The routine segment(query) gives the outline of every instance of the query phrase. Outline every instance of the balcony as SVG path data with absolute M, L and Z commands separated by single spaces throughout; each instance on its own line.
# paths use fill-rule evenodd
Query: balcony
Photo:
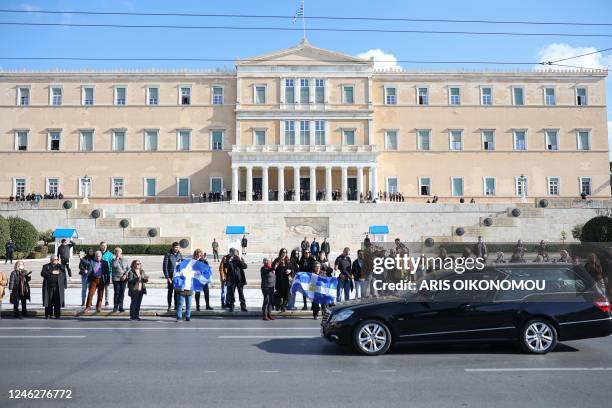
M 234 145 L 232 148 L 232 152 L 241 153 L 257 153 L 264 152 L 277 153 L 288 152 L 305 153 L 309 152 L 352 153 L 375 153 L 377 150 L 375 145 Z

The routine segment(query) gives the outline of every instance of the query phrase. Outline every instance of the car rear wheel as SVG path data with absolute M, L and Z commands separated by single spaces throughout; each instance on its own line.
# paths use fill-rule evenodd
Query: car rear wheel
M 377 355 L 384 354 L 389 348 L 391 346 L 392 340 L 391 332 L 385 324 L 377 320 L 368 320 L 359 324 L 354 332 L 354 337 L 353 342 L 356 349 L 361 353 L 367 355 Z
M 554 349 L 557 344 L 557 333 L 555 327 L 548 321 L 544 319 L 534 319 L 527 322 L 523 327 L 520 340 L 521 347 L 525 352 L 533 354 L 545 354 Z

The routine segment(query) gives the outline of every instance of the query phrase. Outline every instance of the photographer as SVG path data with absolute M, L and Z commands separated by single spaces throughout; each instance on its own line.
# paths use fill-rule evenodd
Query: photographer
M 235 291 L 237 288 L 238 292 L 241 310 L 245 312 L 247 311 L 246 302 L 243 291 L 243 287 L 247 284 L 244 271 L 247 267 L 247 265 L 237 249 L 231 248 L 230 253 L 231 255 L 227 257 L 225 264 L 226 278 L 228 282 L 227 291 L 227 303 L 230 313 L 234 311 L 235 295 Z
M 68 278 L 72 276 L 70 266 L 71 249 L 76 245 L 72 240 L 69 242 L 65 238 L 61 240 L 61 244 L 58 248 L 57 253 L 61 263 L 64 267 L 68 274 Z
M 23 317 L 27 316 L 26 302 L 30 299 L 30 289 L 29 282 L 31 279 L 31 271 L 26 271 L 24 263 L 22 260 L 18 260 L 15 264 L 9 279 L 10 301 L 13 305 L 14 309 L 14 316 L 20 319 Z M 22 310 L 21 317 L 19 314 L 19 302 L 22 306 Z

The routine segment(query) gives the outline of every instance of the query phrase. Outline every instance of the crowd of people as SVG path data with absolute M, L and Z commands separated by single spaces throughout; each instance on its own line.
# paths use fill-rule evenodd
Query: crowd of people
M 38 202 L 43 199 L 47 199 L 51 200 L 56 199 L 63 199 L 64 197 L 63 193 L 60 192 L 56 193 L 47 193 L 43 194 L 35 193 L 12 195 L 8 198 L 10 202 L 17 201 Z

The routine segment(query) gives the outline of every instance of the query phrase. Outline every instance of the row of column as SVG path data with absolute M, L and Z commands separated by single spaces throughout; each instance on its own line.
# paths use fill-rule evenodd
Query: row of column
M 295 197 L 294 201 L 300 201 L 300 169 L 303 167 L 309 167 L 310 189 L 310 201 L 316 201 L 317 190 L 316 175 L 317 166 L 248 166 L 232 166 L 232 201 L 238 202 L 240 167 L 246 167 L 246 201 L 252 201 L 253 193 L 253 167 L 260 167 L 262 170 L 262 201 L 268 201 L 268 192 L 269 188 L 268 179 L 268 171 L 270 167 L 275 167 L 278 171 L 278 201 L 284 201 L 284 193 L 285 189 L 284 176 L 284 171 L 286 167 L 293 168 Z M 347 201 L 348 179 L 348 171 L 349 167 L 356 167 L 357 177 L 357 194 L 358 200 L 364 192 L 364 184 L 363 171 L 368 167 L 370 176 L 370 191 L 374 194 L 378 191 L 377 180 L 377 170 L 376 166 L 328 166 L 324 166 L 325 170 L 325 201 L 332 201 L 332 168 L 341 167 L 341 201 Z

